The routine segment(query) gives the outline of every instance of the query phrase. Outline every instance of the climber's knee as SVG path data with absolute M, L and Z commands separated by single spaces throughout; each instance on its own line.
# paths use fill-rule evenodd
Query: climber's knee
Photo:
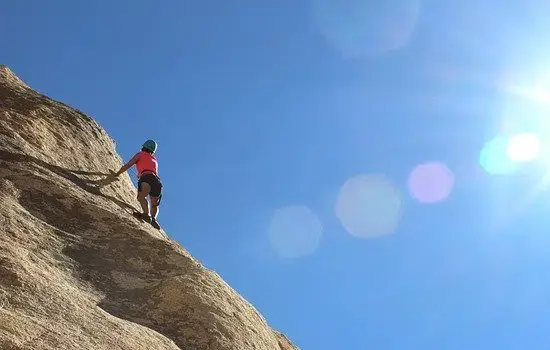
M 158 207 L 160 203 L 161 197 L 162 197 L 161 195 L 157 197 L 151 196 L 150 198 L 151 206 L 156 207 Z

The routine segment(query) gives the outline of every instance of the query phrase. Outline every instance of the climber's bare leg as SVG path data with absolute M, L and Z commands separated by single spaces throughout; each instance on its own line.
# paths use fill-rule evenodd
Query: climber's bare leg
M 151 206 L 151 216 L 152 218 L 156 218 L 158 214 L 159 210 L 158 204 L 159 204 L 160 197 L 156 197 L 150 196 Z
M 147 196 L 149 195 L 150 189 L 151 189 L 149 184 L 145 182 L 141 182 L 140 189 L 137 196 L 137 200 L 138 200 L 140 204 L 142 209 L 142 213 L 143 213 L 149 216 L 149 204 L 147 200 Z

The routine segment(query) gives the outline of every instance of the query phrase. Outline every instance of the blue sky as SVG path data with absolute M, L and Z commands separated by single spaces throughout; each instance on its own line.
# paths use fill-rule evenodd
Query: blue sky
M 547 228 L 550 205 L 540 180 L 547 169 L 541 162 L 510 175 L 490 175 L 479 164 L 480 151 L 489 140 L 500 133 L 542 130 L 540 105 L 502 93 L 502 86 L 533 83 L 548 73 L 546 40 L 548 6 L 532 1 L 501 2 L 392 0 L 380 5 L 373 1 L 282 1 L 272 2 L 190 1 L 42 2 L 21 0 L 5 3 L 0 14 L 0 63 L 6 64 L 34 88 L 92 115 L 116 139 L 118 152 L 128 160 L 146 139 L 153 138 L 159 142 L 158 158 L 165 191 L 159 219 L 166 231 L 206 265 L 216 271 L 261 311 L 271 325 L 288 335 L 301 349 L 511 349 L 540 348 L 548 339 L 550 240 Z M 437 203 L 419 202 L 408 185 L 414 167 L 433 161 L 448 170 L 425 182 L 419 193 L 426 192 L 445 175 Z M 346 182 L 351 187 L 347 197 L 340 192 Z

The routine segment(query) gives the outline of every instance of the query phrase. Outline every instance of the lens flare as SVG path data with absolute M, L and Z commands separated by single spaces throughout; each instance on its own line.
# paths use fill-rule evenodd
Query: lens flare
M 320 243 L 323 231 L 322 225 L 316 214 L 306 206 L 302 205 L 293 205 L 278 209 L 273 214 L 268 233 L 271 245 L 278 255 L 283 258 L 289 259 L 293 259 L 309 255 L 314 253 Z
M 411 196 L 421 203 L 436 203 L 444 200 L 451 194 L 454 184 L 454 175 L 451 171 L 445 164 L 438 162 L 431 162 L 417 165 L 410 174 L 409 177 L 408 185 Z
M 540 157 L 541 151 L 541 142 L 537 135 L 532 133 L 526 133 L 522 134 L 518 134 L 511 137 L 508 142 L 507 149 L 507 155 L 510 160 L 514 162 L 530 162 Z
M 515 172 L 517 169 L 517 162 L 512 161 L 507 154 L 508 142 L 508 138 L 503 136 L 498 136 L 486 143 L 481 152 L 479 160 L 482 167 L 487 173 L 496 175 L 509 174 Z
M 346 181 L 340 189 L 335 208 L 336 215 L 345 229 L 353 236 L 357 238 L 373 238 L 393 233 L 396 229 L 401 216 L 402 204 L 402 199 L 400 194 L 391 182 L 383 176 L 378 174 L 366 174 L 352 177 Z

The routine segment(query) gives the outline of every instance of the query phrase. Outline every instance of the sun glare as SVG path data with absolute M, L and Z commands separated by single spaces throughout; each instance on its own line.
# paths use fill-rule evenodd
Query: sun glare
M 503 84 L 504 90 L 511 98 L 505 98 L 503 133 L 488 142 L 483 149 L 480 155 L 480 162 L 487 172 L 492 173 L 509 174 L 518 169 L 519 164 L 542 160 L 542 158 L 550 159 L 548 144 L 543 136 L 546 131 L 550 131 L 550 74 L 539 74 L 536 79 L 533 74 L 513 76 L 507 83 Z
M 535 161 L 542 157 L 543 153 L 542 143 L 539 137 L 533 133 L 519 133 L 508 137 L 502 136 L 498 136 L 487 143 L 480 153 L 480 162 L 483 167 L 488 173 L 497 174 L 509 174 L 515 172 L 518 168 L 519 163 L 523 163 Z
M 536 134 L 532 133 L 524 133 L 515 135 L 509 138 L 506 151 L 509 159 L 514 162 L 529 162 L 538 159 L 541 154 L 541 142 L 539 138 Z

